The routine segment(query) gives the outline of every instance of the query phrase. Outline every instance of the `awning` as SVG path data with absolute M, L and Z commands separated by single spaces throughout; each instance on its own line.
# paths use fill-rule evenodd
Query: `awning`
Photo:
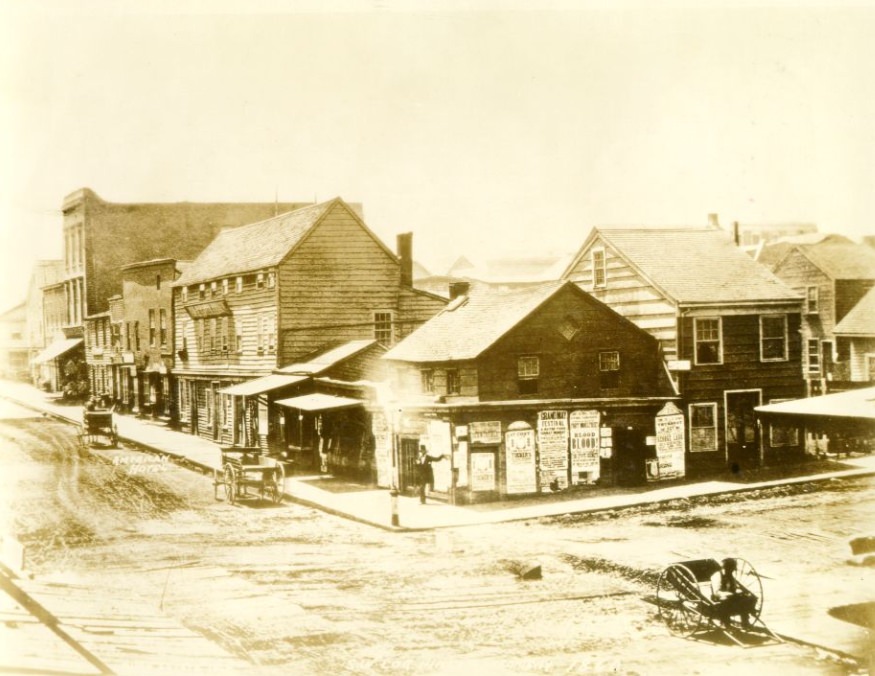
M 357 399 L 318 393 L 315 393 L 286 399 L 278 400 L 276 403 L 283 406 L 304 411 L 319 411 L 344 408 L 363 405 L 364 401 Z
M 64 354 L 84 342 L 82 338 L 76 338 L 74 339 L 64 339 L 53 342 L 50 346 L 45 349 L 33 359 L 33 363 L 39 364 L 47 362 L 56 358 Z
M 755 408 L 756 412 L 765 415 L 799 416 L 839 418 L 848 418 L 875 421 L 875 386 L 859 389 L 761 406 Z
M 219 391 L 218 393 L 235 396 L 253 396 L 264 393 L 297 383 L 306 380 L 308 376 L 296 375 L 290 375 L 273 374 L 237 384 Z

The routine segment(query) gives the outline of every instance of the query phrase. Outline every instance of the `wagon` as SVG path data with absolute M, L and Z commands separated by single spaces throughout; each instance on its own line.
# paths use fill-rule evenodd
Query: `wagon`
M 221 459 L 219 468 L 214 471 L 214 484 L 215 498 L 219 500 L 219 489 L 223 487 L 225 498 L 232 504 L 251 498 L 258 498 L 279 504 L 283 499 L 285 473 L 283 463 L 274 459 L 262 456 L 260 448 L 232 447 L 230 448 L 221 448 Z
M 85 410 L 83 414 L 83 422 L 80 429 L 80 441 L 84 444 L 92 444 L 97 442 L 101 438 L 108 442 L 110 446 L 115 447 L 118 441 L 117 427 L 114 423 L 113 413 L 113 409 L 98 409 L 94 410 Z
M 659 616 L 667 625 L 672 632 L 692 638 L 700 637 L 703 632 L 720 632 L 738 645 L 745 645 L 738 637 L 743 632 L 757 631 L 779 641 L 780 637 L 769 629 L 761 617 L 764 599 L 761 577 L 749 562 L 740 558 L 729 558 L 719 562 L 715 559 L 701 559 L 673 563 L 662 572 L 657 581 L 656 598 Z M 713 579 L 728 568 L 734 570 L 734 579 L 729 590 L 717 589 Z

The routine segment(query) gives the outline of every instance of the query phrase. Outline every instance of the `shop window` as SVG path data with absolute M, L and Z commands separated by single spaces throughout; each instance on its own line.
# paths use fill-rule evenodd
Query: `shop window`
M 596 288 L 602 288 L 606 287 L 606 258 L 604 249 L 594 249 L 592 252 L 592 265 L 593 287 Z
M 771 316 L 760 316 L 760 348 L 761 361 L 787 361 L 787 320 L 786 315 L 773 315 Z
M 696 364 L 720 364 L 722 360 L 721 322 L 719 318 L 695 318 L 694 323 L 695 357 Z
M 538 393 L 538 383 L 540 375 L 540 364 L 538 356 L 530 355 L 518 357 L 518 390 L 520 395 L 530 395 Z
M 717 404 L 712 403 L 704 404 L 691 404 L 689 408 L 690 428 L 690 452 L 698 452 L 713 451 L 717 450 Z
M 620 355 L 618 351 L 599 352 L 599 367 L 600 389 L 616 389 L 619 385 L 620 363 Z
M 455 395 L 460 394 L 460 380 L 459 371 L 455 369 L 446 370 L 446 393 L 449 395 Z

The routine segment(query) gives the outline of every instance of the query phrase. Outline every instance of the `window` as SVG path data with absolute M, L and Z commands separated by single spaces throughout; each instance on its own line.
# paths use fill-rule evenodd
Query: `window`
M 446 394 L 451 395 L 460 394 L 460 384 L 459 371 L 455 369 L 446 370 Z
M 218 282 L 214 281 L 210 283 L 210 296 L 211 298 L 215 298 L 218 294 L 217 289 L 217 283 Z
M 539 361 L 539 356 L 520 356 L 518 359 L 518 379 L 519 395 L 525 395 L 536 394 L 538 391 L 538 379 L 540 374 Z
M 187 286 L 183 286 L 182 288 L 181 286 L 181 301 L 184 303 L 188 301 L 188 288 Z
M 202 322 L 203 339 L 202 353 L 205 355 L 211 353 L 212 343 L 209 321 L 207 319 L 203 319 Z
M 187 336 L 189 329 L 190 324 L 188 320 L 181 322 L 181 351 L 187 352 Z
M 713 403 L 705 404 L 691 404 L 689 409 L 690 425 L 690 452 L 698 452 L 713 451 L 717 450 L 717 404 Z
M 181 420 L 186 421 L 188 420 L 190 406 L 189 395 L 188 381 L 180 380 L 178 383 L 179 416 Z
M 606 285 L 606 259 L 604 249 L 596 249 L 592 251 L 592 256 L 593 288 L 604 288 Z
M 216 317 L 212 317 L 210 320 L 210 330 L 211 340 L 207 348 L 213 353 L 219 352 L 219 345 L 220 337 L 218 331 L 218 321 Z
M 761 356 L 761 361 L 787 361 L 787 320 L 786 315 L 775 315 L 773 316 L 760 316 Z
M 422 392 L 426 394 L 432 394 L 434 391 L 434 372 L 430 369 L 425 369 L 420 372 L 421 378 L 421 382 Z
M 264 288 L 265 282 L 265 278 L 264 273 L 258 273 L 256 277 L 256 289 L 260 289 Z
M 160 314 L 159 318 L 160 324 L 160 336 L 161 346 L 165 349 L 168 345 L 168 333 L 167 314 L 166 309 L 160 309 Z
M 149 343 L 150 347 L 157 347 L 157 339 L 156 314 L 154 309 L 150 309 L 148 312 L 149 330 Z
M 156 274 L 156 290 L 160 290 L 161 286 L 161 276 L 160 274 Z
M 819 310 L 819 290 L 817 286 L 808 286 L 806 289 L 806 312 L 809 314 L 816 314 Z
M 263 354 L 266 344 L 267 322 L 266 316 L 256 317 L 257 327 L 257 350 L 258 354 Z
M 235 280 L 235 292 L 238 293 L 242 293 L 243 287 L 243 280 L 242 276 L 238 276 Z
M 222 282 L 222 295 L 228 295 L 229 289 L 229 279 L 227 278 L 223 278 L 221 284 Z
M 196 345 L 198 353 L 202 353 L 204 348 L 203 338 L 204 326 L 204 319 L 196 319 L 195 321 Z
M 821 367 L 820 342 L 817 338 L 807 340 L 807 371 L 810 373 L 820 373 Z
M 393 313 L 390 311 L 379 311 L 374 313 L 374 338 L 380 343 L 386 345 L 392 344 L 393 340 Z
M 221 318 L 221 350 L 223 353 L 227 353 L 229 349 L 228 340 L 228 318 L 225 316 Z
M 238 354 L 242 353 L 243 347 L 243 337 L 237 324 L 235 322 L 235 334 L 236 332 L 235 343 L 236 351 Z
M 206 298 L 205 284 L 200 284 L 199 287 L 199 299 L 202 300 Z
M 131 350 L 131 325 L 129 322 L 124 324 L 124 339 L 125 349 L 129 351 Z
M 719 318 L 697 319 L 694 322 L 695 352 L 696 364 L 718 364 L 722 362 L 721 332 L 721 323 Z
M 799 431 L 796 427 L 784 425 L 769 424 L 769 443 L 771 447 L 794 446 L 799 446 Z M 781 403 L 789 400 L 785 399 L 770 399 L 769 404 Z
M 139 352 L 140 348 L 140 340 L 139 325 L 139 321 L 135 321 L 133 324 L 134 330 L 134 350 Z
M 271 316 L 268 318 L 267 331 L 267 349 L 269 354 L 275 354 L 276 350 L 276 322 L 275 317 Z
M 620 355 L 618 351 L 599 352 L 599 363 L 600 389 L 613 389 L 619 387 Z
M 267 284 L 268 288 L 274 288 L 275 286 L 276 280 L 275 273 L 273 272 L 269 272 L 267 276 Z
M 233 397 L 229 395 L 222 395 L 222 403 L 223 407 L 222 422 L 223 428 L 230 429 L 232 423 L 233 409 Z

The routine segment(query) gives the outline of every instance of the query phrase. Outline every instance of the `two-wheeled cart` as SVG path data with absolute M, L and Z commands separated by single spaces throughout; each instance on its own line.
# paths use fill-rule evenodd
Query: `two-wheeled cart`
M 238 447 L 221 447 L 221 459 L 219 468 L 214 471 L 214 484 L 215 498 L 219 500 L 219 488 L 223 488 L 225 498 L 232 504 L 253 498 L 257 498 L 279 504 L 283 497 L 285 472 L 283 462 L 263 455 L 260 448 Z

